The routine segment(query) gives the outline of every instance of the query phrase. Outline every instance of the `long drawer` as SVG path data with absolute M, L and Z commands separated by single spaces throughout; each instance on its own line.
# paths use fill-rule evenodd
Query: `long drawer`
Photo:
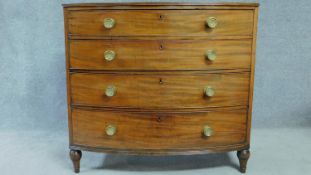
M 97 106 L 106 107 L 118 107 L 141 108 L 203 108 L 212 107 L 235 106 L 245 106 L 248 104 L 249 82 L 249 73 L 206 74 L 206 73 L 197 74 L 177 73 L 144 73 L 126 72 L 120 73 L 102 74 L 74 73 L 70 76 L 71 84 L 71 90 L 72 104 L 79 105 Z
M 72 114 L 72 126 L 73 144 L 99 148 L 132 149 L 205 149 L 220 146 L 225 146 L 243 143 L 246 137 L 246 110 L 239 110 L 203 113 L 183 113 L 179 114 L 167 113 L 131 113 L 100 111 L 86 111 L 78 109 L 73 109 Z
M 72 40 L 70 43 L 70 67 L 76 69 L 116 70 L 201 70 L 224 69 L 236 69 L 241 68 L 246 69 L 250 69 L 251 55 L 251 40 Z
M 217 35 L 222 36 L 251 36 L 253 32 L 253 10 L 155 10 L 94 10 L 92 11 L 72 11 L 68 14 L 69 34 L 72 35 L 82 35 L 105 36 L 186 36 L 213 36 Z

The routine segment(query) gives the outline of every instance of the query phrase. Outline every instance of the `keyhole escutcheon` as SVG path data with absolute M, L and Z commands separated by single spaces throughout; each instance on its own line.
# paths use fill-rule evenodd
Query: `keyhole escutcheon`
M 159 80 L 159 84 L 163 84 L 164 83 L 161 77 Z

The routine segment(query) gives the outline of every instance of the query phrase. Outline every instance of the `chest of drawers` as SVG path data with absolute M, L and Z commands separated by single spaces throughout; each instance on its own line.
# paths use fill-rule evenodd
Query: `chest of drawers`
M 102 4 L 65 4 L 64 9 L 67 73 L 68 115 L 70 138 L 70 156 L 73 162 L 75 172 L 79 172 L 81 155 L 81 150 L 112 153 L 151 155 L 183 155 L 200 154 L 223 151 L 236 151 L 239 159 L 241 172 L 245 172 L 249 153 L 255 54 L 256 33 L 257 27 L 258 4 L 254 3 L 189 4 L 185 3 L 134 3 L 118 4 L 104 3 Z

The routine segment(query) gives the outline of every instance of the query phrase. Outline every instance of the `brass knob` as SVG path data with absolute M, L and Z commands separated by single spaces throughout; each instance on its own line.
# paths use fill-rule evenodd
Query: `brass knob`
M 116 126 L 112 125 L 108 125 L 106 128 L 106 133 L 108 136 L 112 136 L 115 135 L 115 134 L 117 130 Z
M 204 89 L 204 93 L 207 97 L 211 97 L 215 95 L 215 89 L 214 88 L 210 86 L 206 86 Z
M 208 60 L 211 61 L 215 61 L 217 57 L 215 50 L 209 50 L 205 53 L 207 54 L 205 55 Z
M 116 87 L 112 85 L 108 85 L 110 86 L 107 86 L 105 93 L 107 97 L 113 97 L 116 93 Z
M 110 29 L 114 27 L 116 22 L 115 21 L 113 18 L 105 18 L 103 22 L 103 24 L 106 29 Z
M 111 50 L 107 50 L 106 52 L 105 50 L 104 56 L 106 61 L 111 61 L 115 58 L 116 54 L 115 52 Z
M 212 128 L 210 126 L 206 125 L 205 127 L 204 125 L 203 132 L 204 136 L 208 137 L 212 136 L 214 132 Z
M 206 20 L 206 24 L 209 28 L 213 29 L 217 27 L 216 26 L 218 25 L 217 19 L 214 17 L 210 17 Z

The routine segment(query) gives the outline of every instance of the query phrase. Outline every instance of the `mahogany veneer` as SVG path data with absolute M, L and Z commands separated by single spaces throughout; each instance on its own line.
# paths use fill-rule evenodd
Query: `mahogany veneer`
M 170 40 L 165 39 L 161 40 L 72 40 L 70 43 L 70 63 L 71 69 L 85 69 L 108 70 L 204 70 L 227 69 L 245 69 L 249 71 L 251 62 L 252 43 L 252 39 L 238 40 Z M 215 50 L 217 53 L 217 61 L 213 62 L 206 60 L 204 56 L 207 48 Z M 107 62 L 103 57 L 105 50 L 113 50 L 117 53 L 115 60 L 111 62 Z
M 254 74 L 258 7 L 258 3 L 218 3 L 210 4 L 176 3 L 87 3 L 85 4 L 64 4 L 64 11 L 67 70 L 68 115 L 70 138 L 70 156 L 73 162 L 75 172 L 79 172 L 82 154 L 81 150 L 101 152 L 148 155 L 180 155 L 203 154 L 211 152 L 228 151 L 236 151 L 240 162 L 240 171 L 245 173 L 247 161 L 250 155 L 249 151 Z

